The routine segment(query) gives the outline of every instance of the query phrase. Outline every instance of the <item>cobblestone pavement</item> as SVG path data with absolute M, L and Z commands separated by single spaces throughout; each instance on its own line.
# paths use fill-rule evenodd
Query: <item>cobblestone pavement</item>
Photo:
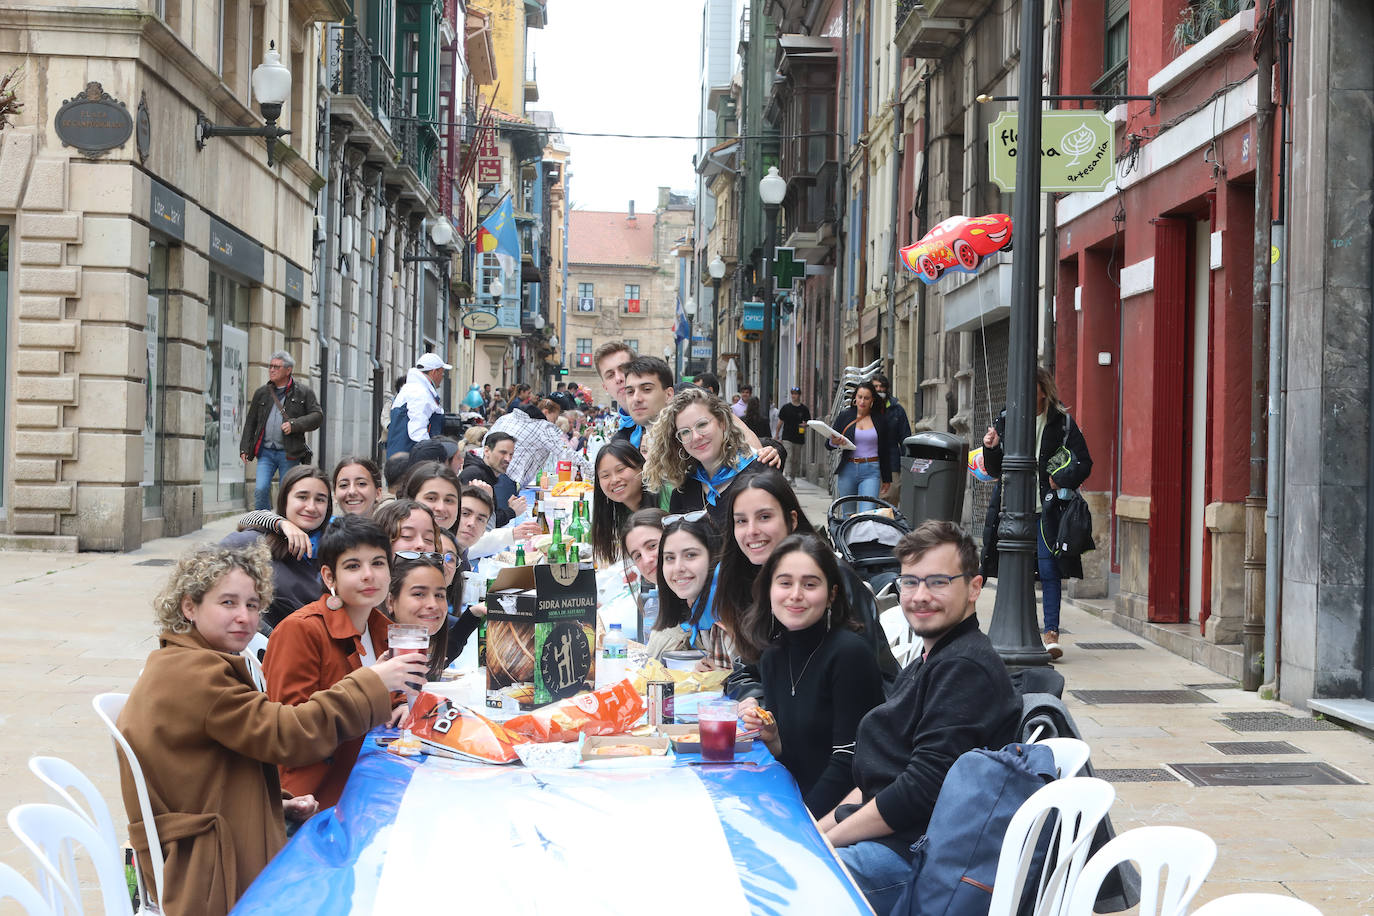
M 1297 727 L 1324 726 L 1302 711 L 1243 692 L 1219 676 L 1082 611 L 1067 606 L 1063 615 L 1065 657 L 1055 666 L 1066 678 L 1065 702 L 1092 748 L 1092 765 L 1102 770 L 1143 770 L 1151 782 L 1114 782 L 1118 797 L 1110 815 L 1118 831 L 1146 824 L 1179 824 L 1211 834 L 1220 847 L 1217 863 L 1197 900 L 1243 891 L 1290 893 L 1318 906 L 1328 916 L 1374 914 L 1374 764 L 1374 746 L 1367 738 L 1342 729 L 1239 733 L 1223 722 L 1227 714 L 1271 712 L 1295 717 Z M 111 742 L 91 711 L 90 698 L 103 691 L 128 691 L 153 644 L 150 602 L 168 571 L 164 564 L 194 542 L 216 540 L 231 529 L 224 520 L 183 538 L 153 541 L 133 553 L 63 555 L 9 552 L 0 555 L 0 618 L 9 637 L 0 658 L 0 716 L 6 739 L 0 747 L 0 807 L 6 810 L 22 802 L 44 800 L 42 787 L 27 771 L 26 761 L 33 754 L 53 754 L 70 760 L 94 779 L 119 821 L 123 820 Z M 1174 774 L 1173 764 L 1232 764 L 1241 762 L 1324 763 L 1360 781 L 1357 785 L 1196 787 Z M 1185 704 L 1092 704 L 1073 692 L 1122 689 L 1197 690 L 1200 696 Z M 1287 741 L 1300 751 L 1282 755 L 1226 756 L 1208 743 Z M 822 490 L 803 483 L 797 488 L 810 518 L 822 524 L 828 499 Z M 0 834 L 0 858 L 28 872 L 27 859 L 8 830 Z M 979 614 L 986 628 L 995 600 L 990 589 L 980 601 Z M 1087 649 L 1083 643 L 1134 644 L 1139 648 Z

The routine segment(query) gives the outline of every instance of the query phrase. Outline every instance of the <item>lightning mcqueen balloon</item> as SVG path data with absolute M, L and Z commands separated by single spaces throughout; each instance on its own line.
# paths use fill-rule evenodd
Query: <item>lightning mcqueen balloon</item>
M 933 284 L 949 269 L 975 274 L 984 257 L 998 250 L 1010 250 L 1012 243 L 1012 218 L 1005 214 L 992 214 L 978 217 L 956 216 L 941 222 L 916 243 L 900 250 L 901 262 L 928 284 Z

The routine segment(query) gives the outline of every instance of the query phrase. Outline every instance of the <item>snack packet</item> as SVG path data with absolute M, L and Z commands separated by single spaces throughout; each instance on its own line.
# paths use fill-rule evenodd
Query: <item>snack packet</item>
M 513 733 L 471 709 L 423 690 L 416 699 L 402 727 L 419 739 L 423 753 L 472 760 L 485 763 L 508 764 L 518 759 L 514 746 L 528 741 L 527 737 Z
M 584 693 L 540 708 L 531 713 L 515 717 L 505 723 L 505 730 L 537 742 L 566 742 L 576 740 L 579 735 L 599 735 L 624 734 L 645 713 L 644 700 L 634 689 L 629 681 L 625 680 L 588 693 Z

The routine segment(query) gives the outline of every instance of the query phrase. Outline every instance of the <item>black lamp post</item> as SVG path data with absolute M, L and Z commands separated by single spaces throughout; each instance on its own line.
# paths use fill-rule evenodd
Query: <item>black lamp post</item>
M 1002 510 L 998 528 L 998 586 L 989 637 L 1005 662 L 1012 666 L 1047 665 L 1050 659 L 1038 632 L 1033 577 L 1036 560 L 1037 522 L 1034 505 L 1038 497 L 1035 445 L 1036 387 L 1036 350 L 1040 176 L 1043 0 L 1023 0 L 1021 10 L 1020 64 L 1018 110 L 1018 149 L 1014 214 L 1013 286 L 1007 362 L 1007 413 L 1003 438 Z
M 258 102 L 265 125 L 261 127 L 226 126 L 214 125 L 202 112 L 197 112 L 195 131 L 195 143 L 198 151 L 203 149 L 208 139 L 219 136 L 260 136 L 267 140 L 267 161 L 270 168 L 275 164 L 275 142 L 279 137 L 288 136 L 291 132 L 276 126 L 283 104 L 289 96 L 291 87 L 291 73 L 282 63 L 273 41 L 263 56 L 263 61 L 253 72 L 250 80 L 253 96 Z
M 712 280 L 713 292 L 711 340 L 711 361 L 712 371 L 718 371 L 718 332 L 719 318 L 721 306 L 720 293 L 721 282 L 726 272 L 726 266 L 722 259 L 717 254 L 708 264 L 708 272 Z
M 765 418 L 769 417 L 772 403 L 774 370 L 773 338 L 774 324 L 772 319 L 773 305 L 773 266 L 776 253 L 776 233 L 777 213 L 786 193 L 786 183 L 775 166 L 770 166 L 767 174 L 759 181 L 759 193 L 765 209 L 765 241 L 763 254 L 767 268 L 764 272 L 763 305 L 763 323 L 761 349 L 760 386 L 761 413 Z

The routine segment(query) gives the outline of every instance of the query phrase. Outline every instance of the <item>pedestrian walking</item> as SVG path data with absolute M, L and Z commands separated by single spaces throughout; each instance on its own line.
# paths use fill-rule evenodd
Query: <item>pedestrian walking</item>
M 812 418 L 808 407 L 802 401 L 800 388 L 792 387 L 790 394 L 790 401 L 779 408 L 778 413 L 781 430 L 781 439 L 789 446 L 788 477 L 794 485 L 799 472 L 804 472 L 804 464 L 802 454 L 808 420 Z
M 890 453 L 889 464 L 895 471 L 901 467 L 901 448 L 905 439 L 911 435 L 911 428 L 908 416 L 904 408 L 895 397 L 891 396 L 891 385 L 886 375 L 878 374 L 872 378 L 882 409 L 887 435 L 888 448 Z
M 1063 578 L 1083 578 L 1081 557 L 1066 555 L 1055 556 L 1047 544 L 1041 518 L 1045 510 L 1056 510 L 1060 492 L 1076 490 L 1088 477 L 1092 468 L 1092 461 L 1081 430 L 1058 399 L 1054 376 L 1041 366 L 1037 371 L 1037 405 L 1035 446 L 1037 485 L 1035 510 L 1037 535 L 1037 575 L 1041 582 L 1043 617 L 1043 643 L 1053 659 L 1062 657 L 1063 652 L 1058 640 Z M 998 566 L 997 534 L 1002 502 L 1001 472 L 1004 453 L 1002 439 L 1006 415 L 1004 408 L 983 438 L 985 466 L 988 474 L 998 479 L 989 506 L 984 532 L 984 552 L 979 573 L 985 578 L 996 578 Z
M 441 434 L 443 430 L 443 410 L 437 387 L 442 384 L 444 373 L 453 368 L 434 353 L 425 353 L 419 359 L 415 367 L 409 370 L 406 382 L 396 396 L 391 407 L 386 453 L 388 458 L 399 452 L 410 452 L 417 443 Z
M 887 428 L 875 386 L 869 381 L 858 385 L 853 397 L 853 405 L 841 412 L 830 425 L 843 436 L 851 440 L 856 447 L 842 451 L 836 478 L 836 497 L 856 495 L 885 497 L 891 486 L 891 452 L 887 438 Z M 841 508 L 845 517 L 854 513 L 856 506 L 869 506 L 873 504 L 851 503 Z M 838 448 L 843 441 L 838 437 L 833 437 L 827 443 L 828 448 Z
M 280 477 L 300 463 L 310 464 L 314 456 L 306 441 L 305 434 L 322 426 L 323 414 L 315 394 L 309 387 L 293 379 L 295 361 L 287 352 L 280 350 L 271 354 L 268 366 L 268 382 L 254 392 L 245 421 L 240 444 L 240 457 L 245 462 L 258 461 L 254 491 L 254 509 L 268 509 L 271 505 L 271 488 L 273 477 Z

